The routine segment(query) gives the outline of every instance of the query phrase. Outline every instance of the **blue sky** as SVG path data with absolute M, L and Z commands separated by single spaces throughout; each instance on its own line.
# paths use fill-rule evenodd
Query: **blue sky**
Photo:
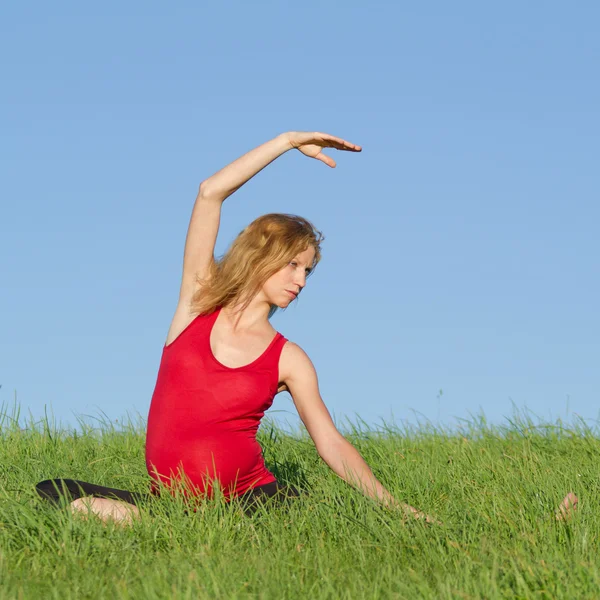
M 308 351 L 318 371 L 323 398 L 338 422 L 358 415 L 368 423 L 424 419 L 448 425 L 481 411 L 498 423 L 518 405 L 548 419 L 575 413 L 594 420 L 597 416 L 600 385 L 599 148 L 600 65 L 599 6 L 595 2 L 411 3 L 353 2 L 105 3 L 34 3 L 5 5 L 0 23 L 0 49 L 3 55 L 1 108 L 0 363 L 0 402 L 11 403 L 16 392 L 22 412 L 40 416 L 47 405 L 62 422 L 75 423 L 74 415 L 147 415 L 162 346 L 176 304 L 186 226 L 199 182 L 244 152 L 286 130 L 321 130 L 363 145 L 361 155 L 337 154 L 335 171 L 296 152 L 286 154 L 226 202 L 217 249 L 220 254 L 247 223 L 266 212 L 291 212 L 310 218 L 325 234 L 323 259 L 297 305 L 274 318 L 274 327 Z M 289 395 L 278 395 L 270 416 L 293 424 L 298 421 Z

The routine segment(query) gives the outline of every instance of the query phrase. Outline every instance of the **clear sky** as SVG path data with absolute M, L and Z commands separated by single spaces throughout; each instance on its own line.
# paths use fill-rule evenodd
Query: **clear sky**
M 199 183 L 231 160 L 285 130 L 325 131 L 364 146 L 361 154 L 337 154 L 335 171 L 294 151 L 281 158 L 225 202 L 217 252 L 221 254 L 246 223 L 267 212 L 294 212 L 312 220 L 324 233 L 323 258 L 297 305 L 274 317 L 275 328 L 304 348 L 317 367 L 323 398 L 338 422 L 359 416 L 369 424 L 424 418 L 447 425 L 482 411 L 494 423 L 511 414 L 513 403 L 548 419 L 575 413 L 595 420 L 600 398 L 600 115 L 600 5 L 596 2 L 281 2 L 109 2 L 13 3 L 3 6 L 0 21 L 1 81 L 0 402 L 11 403 L 16 391 L 22 412 L 42 415 L 46 404 L 62 422 L 75 423 L 74 415 L 147 415 L 162 347 L 177 299 L 185 233 Z M 290 396 L 278 395 L 270 416 L 297 424 Z

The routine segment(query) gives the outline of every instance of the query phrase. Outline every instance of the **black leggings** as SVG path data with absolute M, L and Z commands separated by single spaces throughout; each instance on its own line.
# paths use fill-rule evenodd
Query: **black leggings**
M 62 502 L 71 502 L 82 497 L 95 497 L 120 500 L 135 505 L 144 504 L 156 497 L 151 494 L 132 492 L 93 484 L 77 480 L 60 478 L 42 481 L 36 485 L 36 490 L 41 497 L 59 506 Z M 243 502 L 244 511 L 248 514 L 252 514 L 264 500 L 271 498 L 278 502 L 285 502 L 292 498 L 300 496 L 300 492 L 293 486 L 282 486 L 277 481 L 252 488 L 238 498 Z

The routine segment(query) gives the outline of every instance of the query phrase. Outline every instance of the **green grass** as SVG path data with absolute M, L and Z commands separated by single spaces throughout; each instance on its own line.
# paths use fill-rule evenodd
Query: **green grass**
M 600 589 L 598 470 L 600 443 L 596 433 L 582 424 L 536 424 L 521 415 L 501 427 L 488 427 L 482 419 L 465 424 L 458 433 L 425 426 L 416 429 L 351 427 L 346 433 L 394 496 L 437 516 L 444 524 L 432 527 L 419 522 L 405 522 L 340 481 L 319 458 L 308 436 L 286 434 L 268 423 L 259 434 L 267 463 L 280 480 L 311 491 L 289 508 L 267 507 L 251 517 L 241 515 L 235 503 L 208 502 L 194 515 L 186 515 L 180 501 L 168 497 L 157 500 L 155 514 L 142 513 L 142 519 L 129 528 L 76 519 L 65 510 L 52 509 L 36 500 L 33 485 L 44 478 L 63 476 L 136 491 L 146 491 L 143 423 L 80 425 L 76 431 L 50 425 L 47 421 L 22 425 L 13 411 L 0 411 L 0 598 L 446 598 L 598 598 Z M 568 490 L 576 491 L 581 500 L 578 514 L 568 523 L 557 522 L 552 515 Z

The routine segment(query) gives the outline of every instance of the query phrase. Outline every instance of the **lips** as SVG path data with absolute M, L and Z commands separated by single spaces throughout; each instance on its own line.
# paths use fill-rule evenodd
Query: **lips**
M 297 293 L 289 290 L 286 290 L 286 292 L 287 292 L 293 296 L 293 297 L 297 297 L 298 295 Z

